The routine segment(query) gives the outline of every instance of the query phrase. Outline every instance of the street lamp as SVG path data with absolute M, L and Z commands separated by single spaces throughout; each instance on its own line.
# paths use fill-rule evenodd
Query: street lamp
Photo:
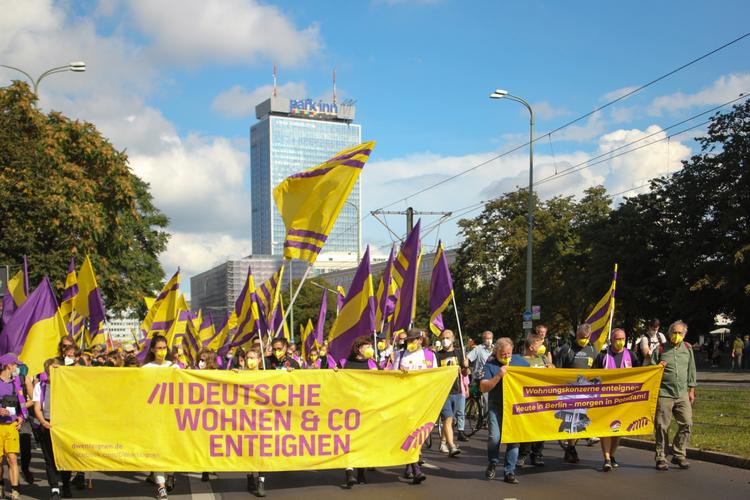
M 345 204 L 346 203 L 350 205 L 355 208 L 356 212 L 358 232 L 357 237 L 357 264 L 361 259 L 361 222 L 360 218 L 361 214 L 360 206 L 356 204 L 349 200 L 346 200 Z M 361 205 L 361 199 L 360 202 Z
M 506 90 L 501 89 L 497 89 L 489 95 L 491 99 L 509 99 L 520 103 L 526 107 L 530 114 L 529 164 L 528 208 L 528 231 L 527 254 L 526 283 L 526 296 L 525 311 L 531 311 L 532 305 L 532 259 L 533 237 L 534 215 L 533 180 L 533 145 L 534 139 L 533 135 L 534 117 L 532 108 L 527 101 L 519 97 L 512 95 Z M 525 329 L 527 336 L 531 331 L 531 329 Z
M 40 81 L 44 78 L 52 74 L 70 71 L 75 72 L 86 72 L 86 65 L 84 61 L 72 61 L 68 65 L 56 67 L 49 69 L 42 73 L 39 77 L 35 79 L 27 72 L 19 68 L 2 64 L 0 66 L 20 72 L 26 76 L 32 84 L 34 94 L 37 95 L 37 92 Z

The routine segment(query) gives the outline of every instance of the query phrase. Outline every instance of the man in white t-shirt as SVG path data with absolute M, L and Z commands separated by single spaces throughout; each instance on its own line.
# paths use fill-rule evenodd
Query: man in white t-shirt
M 666 342 L 665 336 L 659 331 L 660 323 L 659 319 L 654 318 L 650 323 L 648 332 L 642 336 L 639 342 L 639 348 L 643 364 L 647 364 L 650 359 L 652 351 L 653 352 Z

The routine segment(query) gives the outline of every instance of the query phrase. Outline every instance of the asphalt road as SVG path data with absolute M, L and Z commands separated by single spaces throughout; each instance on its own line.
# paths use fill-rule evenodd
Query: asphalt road
M 367 473 L 368 484 L 355 486 L 352 490 L 343 489 L 344 471 L 338 470 L 274 473 L 266 475 L 267 497 L 275 499 L 370 499 L 374 498 L 401 499 L 511 499 L 593 498 L 606 500 L 652 498 L 708 499 L 726 500 L 750 498 L 750 471 L 693 460 L 690 470 L 671 469 L 666 472 L 655 471 L 652 452 L 623 448 L 616 454 L 621 468 L 608 473 L 599 471 L 602 461 L 599 447 L 578 446 L 581 463 L 573 465 L 562 462 L 562 451 L 556 443 L 548 443 L 545 455 L 546 467 L 525 467 L 517 471 L 518 485 L 510 485 L 503 482 L 499 467 L 497 480 L 488 481 L 483 477 L 486 463 L 485 430 L 462 446 L 462 455 L 453 459 L 431 449 L 424 453 L 426 481 L 416 486 L 399 477 L 404 468 L 379 469 Z M 205 483 L 200 481 L 200 474 L 178 474 L 176 487 L 169 499 L 228 500 L 252 497 L 245 490 L 246 482 L 245 475 L 240 473 L 222 473 Z M 129 498 L 153 498 L 153 486 L 144 482 L 145 474 L 131 473 L 92 473 L 93 489 L 73 490 L 74 497 L 92 499 Z M 38 480 L 31 487 L 22 482 L 21 491 L 23 498 L 48 498 L 49 494 L 40 455 L 36 452 L 32 469 Z

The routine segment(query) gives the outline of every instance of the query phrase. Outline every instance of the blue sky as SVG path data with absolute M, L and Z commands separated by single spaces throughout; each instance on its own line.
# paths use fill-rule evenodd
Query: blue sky
M 331 98 L 331 71 L 336 67 L 339 98 L 357 98 L 357 121 L 363 125 L 363 138 L 379 142 L 364 175 L 364 209 L 379 208 L 526 141 L 528 114 L 518 103 L 488 99 L 491 89 L 502 87 L 528 100 L 535 108 L 539 135 L 607 102 L 624 89 L 645 83 L 747 32 L 748 2 L 533 2 L 399 1 L 258 2 L 247 0 L 112 0 L 77 2 L 0 0 L 0 63 L 17 66 L 36 74 L 47 68 L 82 58 L 88 65 L 87 73 L 54 75 L 40 85 L 40 106 L 91 121 L 120 148 L 129 151 L 133 171 L 151 183 L 156 202 L 171 218 L 172 241 L 162 260 L 168 275 L 180 264 L 188 277 L 223 260 L 248 254 L 250 248 L 249 127 L 255 119 L 251 106 L 269 93 L 274 61 L 278 66 L 280 91 L 290 97 Z M 750 36 L 605 111 L 536 143 L 537 179 L 649 135 L 663 137 L 661 129 L 750 90 Z M 693 151 L 700 129 L 540 185 L 542 196 L 580 193 L 588 186 L 603 183 L 613 192 L 637 193 L 648 178 L 676 170 Z M 528 156 L 522 149 L 443 186 L 394 205 L 391 209 L 457 210 L 526 183 Z M 371 217 L 364 225 L 364 239 L 385 254 L 390 237 Z M 460 243 L 453 221 L 439 228 L 448 247 Z M 19 75 L 0 68 L 0 86 Z M 403 220 L 388 218 L 400 232 Z

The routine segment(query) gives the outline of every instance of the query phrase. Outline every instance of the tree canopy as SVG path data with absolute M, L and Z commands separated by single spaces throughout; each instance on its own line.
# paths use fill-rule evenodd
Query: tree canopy
M 135 175 L 129 167 L 127 155 L 118 150 L 89 123 L 70 119 L 58 112 L 43 113 L 36 106 L 37 99 L 25 82 L 16 82 L 0 89 L 0 222 L 0 264 L 17 265 L 24 255 L 28 256 L 31 285 L 35 286 L 44 274 L 49 275 L 60 291 L 63 287 L 70 256 L 75 257 L 78 265 L 87 253 L 92 260 L 108 309 L 116 311 L 140 305 L 140 299 L 160 287 L 164 274 L 157 257 L 166 247 L 168 218 L 155 207 L 147 184 Z

